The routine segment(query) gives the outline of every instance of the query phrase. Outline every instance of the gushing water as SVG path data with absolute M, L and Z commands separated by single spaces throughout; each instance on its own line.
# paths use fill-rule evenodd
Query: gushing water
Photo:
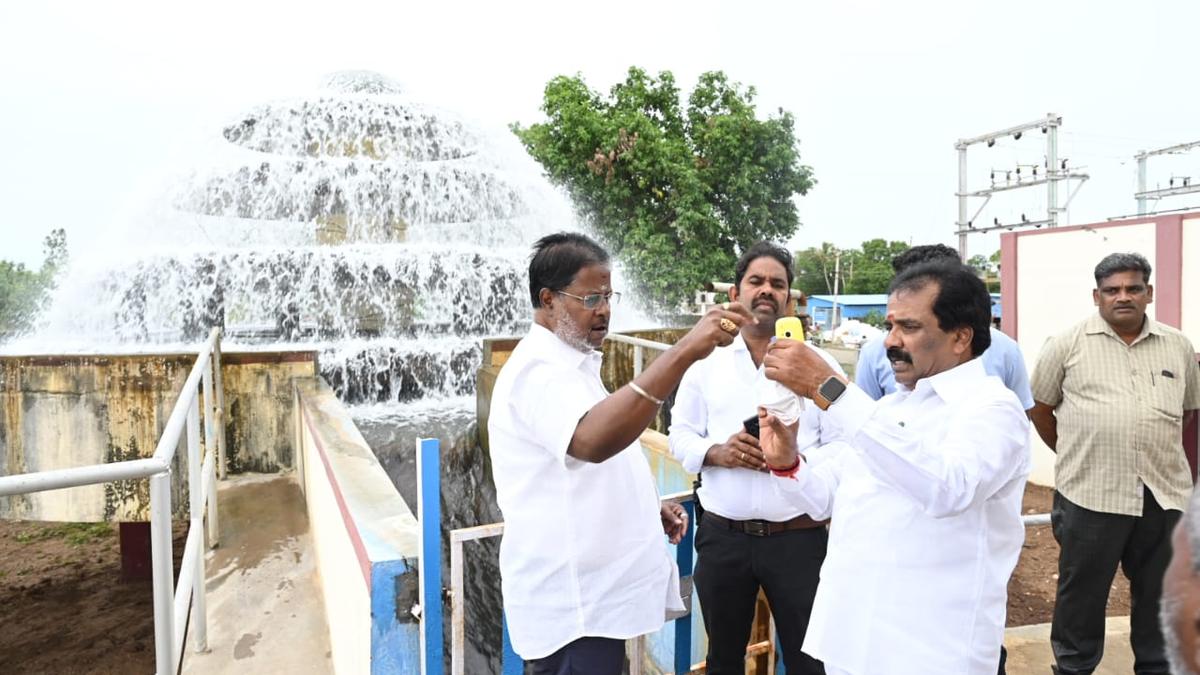
M 507 132 L 487 133 L 404 95 L 393 82 L 369 72 L 335 74 L 315 95 L 259 105 L 227 123 L 206 152 L 166 192 L 163 202 L 110 256 L 73 251 L 74 267 L 60 284 L 36 334 L 2 347 L 8 353 L 155 351 L 190 351 L 215 324 L 224 328 L 226 349 L 318 349 L 321 373 L 346 403 L 387 471 L 412 507 L 412 446 L 417 435 L 442 439 L 455 478 L 443 484 L 444 527 L 472 526 L 499 519 L 486 468 L 474 446 L 473 392 L 483 336 L 523 334 L 530 317 L 526 270 L 530 244 L 545 233 L 579 228 L 572 209 Z M 472 563 L 473 594 L 493 599 L 467 607 L 478 633 L 496 633 L 495 640 L 471 639 L 469 673 L 493 669 L 499 622 L 493 543 L 483 546 L 492 556 Z M 628 310 L 614 316 L 615 326 L 631 322 Z
M 522 333 L 529 322 L 526 269 L 529 244 L 544 233 L 576 227 L 573 212 L 506 131 L 488 134 L 449 114 L 405 96 L 393 82 L 369 72 L 335 74 L 315 95 L 259 105 L 225 124 L 209 152 L 172 186 L 150 224 L 136 232 L 114 259 L 83 259 L 62 282 L 36 336 L 7 345 L 5 351 L 145 349 L 199 342 L 212 324 L 224 327 L 229 348 L 296 345 L 321 349 L 322 372 L 348 403 L 462 396 L 472 392 L 481 336 Z

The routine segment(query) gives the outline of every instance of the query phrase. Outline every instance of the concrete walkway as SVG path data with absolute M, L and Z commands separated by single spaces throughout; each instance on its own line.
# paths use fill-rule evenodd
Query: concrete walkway
M 328 630 L 303 496 L 293 474 L 243 474 L 219 483 L 220 547 L 206 554 L 209 653 L 195 654 L 191 634 L 183 661 L 183 672 L 208 675 L 215 673 L 332 673 Z
M 1050 623 L 1007 629 L 1004 643 L 1008 650 L 1007 674 L 1012 675 L 1049 675 L 1054 662 L 1050 644 Z M 1133 657 L 1129 642 L 1129 617 L 1108 617 L 1106 624 L 1105 652 L 1100 667 L 1095 671 L 1095 675 L 1128 675 L 1133 672 Z

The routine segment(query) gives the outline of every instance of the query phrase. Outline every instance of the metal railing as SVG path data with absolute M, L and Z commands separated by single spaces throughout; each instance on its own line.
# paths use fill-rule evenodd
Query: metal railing
M 466 631 L 465 622 L 464 543 L 503 535 L 504 522 L 473 527 L 450 530 L 451 659 L 451 675 L 464 675 Z M 690 589 L 694 552 L 695 506 L 694 495 L 691 490 L 661 497 L 662 502 L 672 501 L 681 504 L 688 514 L 687 531 L 676 547 L 676 557 L 682 589 Z M 700 664 L 691 664 L 692 628 L 692 602 L 688 601 L 686 613 L 674 619 L 674 672 L 680 674 L 694 672 Z M 502 663 L 502 674 L 521 673 L 522 663 L 509 644 L 505 624 Z M 644 638 L 639 638 L 633 645 L 634 654 L 630 661 L 630 675 L 639 675 L 643 672 Z M 746 658 L 763 653 L 773 653 L 774 638 L 749 646 Z
M 172 675 L 178 671 L 183 651 L 189 606 L 192 610 L 192 627 L 196 652 L 208 651 L 204 561 L 200 550 L 206 512 L 208 520 L 207 541 L 211 549 L 218 545 L 218 525 L 216 477 L 218 463 L 223 476 L 225 466 L 224 445 L 223 394 L 221 390 L 219 329 L 214 327 L 199 354 L 168 420 L 153 455 L 149 458 L 0 477 L 0 497 L 11 496 L 125 480 L 150 478 L 151 546 L 154 611 L 156 672 L 160 675 Z M 177 586 L 182 592 L 177 594 L 173 571 L 171 464 L 186 427 L 189 504 L 189 526 Z M 200 419 L 202 408 L 204 413 L 204 447 L 208 449 L 201 458 Z
M 635 337 L 613 333 L 609 333 L 606 337 L 608 340 L 633 346 L 633 377 L 635 378 L 640 375 L 644 367 L 644 350 L 650 350 L 662 352 L 670 349 L 672 345 L 662 343 Z

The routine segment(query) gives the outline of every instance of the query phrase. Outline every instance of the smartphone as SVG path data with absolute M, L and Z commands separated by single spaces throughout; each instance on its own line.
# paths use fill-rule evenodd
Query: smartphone
M 802 321 L 797 317 L 785 317 L 777 320 L 775 325 L 776 337 L 782 339 L 790 339 L 803 341 L 805 337 L 804 327 Z
M 757 439 L 758 437 L 759 439 L 760 431 L 759 419 L 756 413 L 756 415 L 750 417 L 743 421 L 743 426 L 745 431 Z

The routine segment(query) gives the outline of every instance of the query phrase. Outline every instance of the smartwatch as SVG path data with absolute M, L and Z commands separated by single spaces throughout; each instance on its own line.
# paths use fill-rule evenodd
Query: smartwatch
M 826 410 L 843 395 L 847 388 L 846 384 L 842 380 L 835 376 L 829 376 L 817 389 L 813 398 L 814 403 L 822 410 Z

